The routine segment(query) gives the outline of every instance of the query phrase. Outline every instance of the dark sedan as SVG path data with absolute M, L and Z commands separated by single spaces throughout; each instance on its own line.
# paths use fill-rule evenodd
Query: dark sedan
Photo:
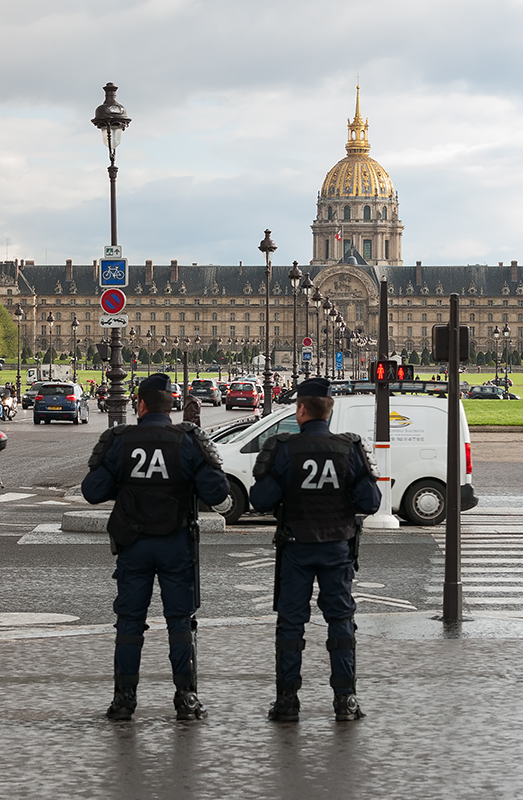
M 30 388 L 23 394 L 22 399 L 22 409 L 28 409 L 34 405 L 35 397 L 39 393 L 40 389 L 43 384 L 43 380 L 32 384 Z

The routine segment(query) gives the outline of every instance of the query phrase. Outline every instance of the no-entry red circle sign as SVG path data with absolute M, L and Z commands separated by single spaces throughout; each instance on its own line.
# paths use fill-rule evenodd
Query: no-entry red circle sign
M 100 299 L 100 303 L 103 310 L 108 314 L 117 314 L 122 311 L 126 304 L 126 296 L 123 291 L 117 288 L 111 288 L 103 293 Z

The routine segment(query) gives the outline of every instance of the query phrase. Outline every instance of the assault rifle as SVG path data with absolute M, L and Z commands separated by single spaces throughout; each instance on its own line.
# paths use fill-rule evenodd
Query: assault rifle
M 200 535 L 198 519 L 198 495 L 193 491 L 191 499 L 191 508 L 189 516 L 189 521 L 188 525 L 191 537 L 191 546 L 193 566 L 194 584 L 194 594 L 195 608 L 199 608 L 201 604 L 200 585 L 199 550 Z

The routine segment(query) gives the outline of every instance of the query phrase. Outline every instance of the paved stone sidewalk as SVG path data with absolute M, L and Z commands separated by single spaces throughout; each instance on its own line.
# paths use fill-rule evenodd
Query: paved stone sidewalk
M 1 797 L 64 800 L 79 798 L 111 800 L 218 800 L 415 800 L 512 800 L 523 797 L 523 620 L 506 615 L 499 618 L 485 616 L 446 631 L 428 614 L 359 615 L 358 641 L 359 697 L 367 717 L 355 723 L 335 723 L 332 711 L 324 627 L 318 617 L 307 627 L 301 721 L 296 725 L 268 723 L 265 712 L 273 697 L 273 622 L 220 624 L 203 621 L 199 631 L 200 695 L 209 708 L 209 719 L 198 723 L 175 723 L 165 630 L 147 631 L 138 709 L 131 723 L 112 723 L 103 716 L 112 695 L 112 632 L 63 636 L 51 629 L 43 638 L 25 638 L 22 631 L 0 642 L 1 707 L 0 718 Z

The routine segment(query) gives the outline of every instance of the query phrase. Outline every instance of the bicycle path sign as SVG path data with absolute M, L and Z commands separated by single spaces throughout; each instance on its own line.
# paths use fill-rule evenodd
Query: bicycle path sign
M 128 269 L 128 264 L 127 259 L 121 258 L 106 258 L 100 259 L 99 266 L 99 285 L 106 288 L 113 287 L 127 287 L 129 282 Z

